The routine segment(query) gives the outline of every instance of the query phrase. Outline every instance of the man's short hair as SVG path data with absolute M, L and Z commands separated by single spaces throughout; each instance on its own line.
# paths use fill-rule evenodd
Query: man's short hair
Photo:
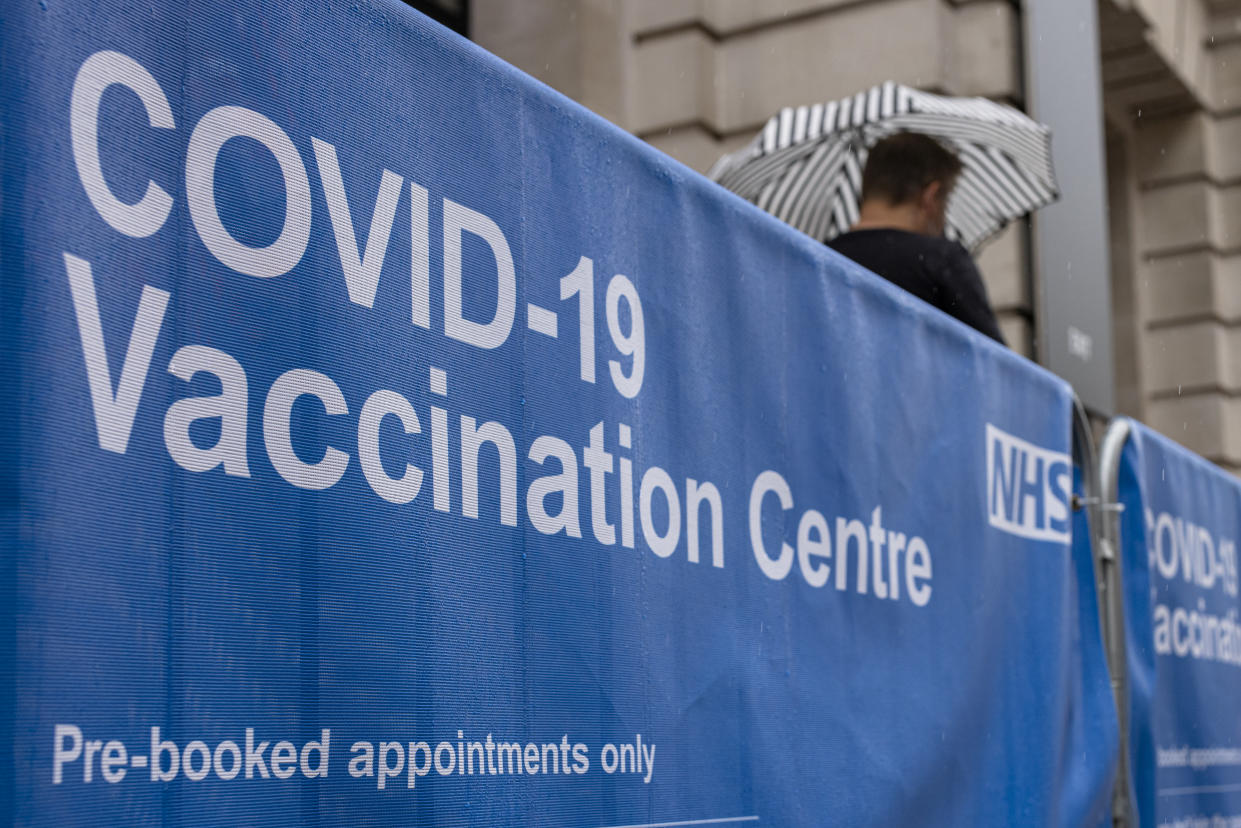
M 932 137 L 920 133 L 900 132 L 879 141 L 870 149 L 863 174 L 862 189 L 862 200 L 879 199 L 893 205 L 913 202 L 932 182 L 941 182 L 945 194 L 950 193 L 963 166 L 957 156 Z

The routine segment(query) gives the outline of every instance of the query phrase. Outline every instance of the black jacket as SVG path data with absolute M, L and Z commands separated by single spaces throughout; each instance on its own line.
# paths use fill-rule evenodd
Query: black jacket
M 897 229 L 878 228 L 850 231 L 829 242 L 830 247 L 909 292 L 1004 345 L 1004 340 L 989 302 L 981 276 L 967 250 L 957 242 Z

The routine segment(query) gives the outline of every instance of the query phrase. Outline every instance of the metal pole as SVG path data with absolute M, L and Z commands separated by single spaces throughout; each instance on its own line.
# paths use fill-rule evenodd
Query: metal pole
M 1088 415 L 1079 397 L 1074 395 L 1073 401 L 1074 409 L 1072 440 L 1073 461 L 1081 468 L 1083 495 L 1074 505 L 1075 511 L 1085 507 L 1095 560 L 1096 590 L 1102 594 L 1104 587 L 1104 571 L 1099 553 L 1103 519 L 1100 507 L 1103 501 L 1101 490 L 1100 471 Z M 1101 627 L 1106 628 L 1106 622 L 1100 601 Z
M 1096 533 L 1098 564 L 1101 570 L 1101 606 L 1104 618 L 1105 643 L 1120 729 L 1120 750 L 1116 786 L 1113 798 L 1113 821 L 1115 826 L 1129 826 L 1133 822 L 1129 794 L 1130 789 L 1129 744 L 1129 716 L 1123 585 L 1120 549 L 1119 469 L 1124 447 L 1131 433 L 1129 420 L 1117 419 L 1110 423 L 1101 444 L 1099 470 L 1101 499 L 1099 503 L 1101 531 Z

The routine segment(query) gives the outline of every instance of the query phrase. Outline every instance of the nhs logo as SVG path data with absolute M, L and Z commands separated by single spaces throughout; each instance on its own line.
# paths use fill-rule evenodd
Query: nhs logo
M 986 424 L 986 483 L 989 523 L 997 529 L 1029 539 L 1069 543 L 1070 496 L 1072 483 L 1072 465 L 1070 455 L 1045 449 Z

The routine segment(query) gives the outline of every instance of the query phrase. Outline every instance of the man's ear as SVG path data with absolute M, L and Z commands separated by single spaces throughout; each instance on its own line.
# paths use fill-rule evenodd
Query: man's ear
M 943 194 L 943 183 L 939 181 L 932 181 L 921 192 L 919 198 L 919 206 L 928 211 L 935 211 L 940 204 Z

